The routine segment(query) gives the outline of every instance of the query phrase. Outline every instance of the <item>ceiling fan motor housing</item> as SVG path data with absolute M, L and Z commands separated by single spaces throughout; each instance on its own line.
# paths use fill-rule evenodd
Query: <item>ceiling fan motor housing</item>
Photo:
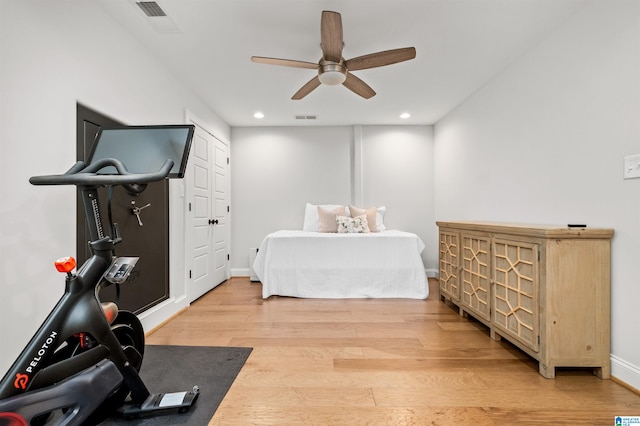
M 335 62 L 321 59 L 319 63 L 318 72 L 318 78 L 322 84 L 331 85 L 339 85 L 343 83 L 346 79 L 347 73 L 347 69 L 344 65 L 342 60 L 339 64 Z

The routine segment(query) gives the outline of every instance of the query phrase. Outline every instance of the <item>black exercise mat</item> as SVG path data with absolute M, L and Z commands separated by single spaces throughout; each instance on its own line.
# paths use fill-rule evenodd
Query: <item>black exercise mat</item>
M 174 410 L 152 416 L 129 419 L 114 416 L 101 423 L 101 425 L 135 426 L 142 425 L 188 425 L 192 426 L 207 425 L 251 352 L 253 348 L 235 347 L 203 347 L 181 346 L 147 345 L 145 349 L 144 359 L 140 373 L 150 393 L 189 391 L 196 385 L 200 388 L 200 395 L 188 412 L 181 414 Z

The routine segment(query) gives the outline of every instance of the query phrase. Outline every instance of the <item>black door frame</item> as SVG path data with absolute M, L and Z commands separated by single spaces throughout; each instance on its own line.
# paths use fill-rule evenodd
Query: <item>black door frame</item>
M 140 256 L 140 260 L 130 277 L 120 290 L 119 295 L 114 285 L 101 291 L 101 299 L 106 300 L 119 300 L 120 307 L 138 314 L 156 305 L 169 298 L 169 215 L 168 200 L 169 194 L 168 181 L 150 183 L 141 197 L 154 193 L 163 201 L 160 203 L 154 202 L 152 208 L 154 216 L 141 215 L 146 226 L 145 233 L 137 237 L 135 253 L 126 253 L 132 241 L 132 235 L 123 232 L 124 242 L 116 247 L 116 254 L 128 256 Z M 76 157 L 78 161 L 87 161 L 93 140 L 101 126 L 121 126 L 125 124 L 81 104 L 77 102 Z M 77 201 L 76 252 L 79 265 L 89 257 L 88 240 L 88 232 L 81 200 L 78 195 Z M 122 229 L 134 216 L 125 214 L 126 221 L 122 219 L 123 211 L 128 211 L 121 200 L 119 207 L 116 201 L 119 194 L 125 193 L 121 188 L 114 188 L 114 221 L 119 223 Z M 159 245 L 157 240 L 149 244 L 144 244 L 144 237 L 151 233 L 162 241 Z M 100 188 L 101 194 L 107 193 L 104 188 Z M 107 235 L 111 235 L 111 230 L 104 230 Z M 101 212 L 106 219 L 106 212 Z M 115 218 L 119 214 L 121 218 Z

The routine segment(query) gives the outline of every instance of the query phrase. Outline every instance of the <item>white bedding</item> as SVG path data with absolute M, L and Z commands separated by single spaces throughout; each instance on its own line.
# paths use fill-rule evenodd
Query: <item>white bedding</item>
M 309 298 L 401 298 L 424 299 L 428 297 L 428 284 L 424 267 L 420 254 L 425 246 L 421 239 L 415 234 L 396 230 L 362 234 L 345 234 L 282 230 L 270 234 L 263 240 L 253 265 L 254 270 L 263 285 L 263 298 L 275 295 Z

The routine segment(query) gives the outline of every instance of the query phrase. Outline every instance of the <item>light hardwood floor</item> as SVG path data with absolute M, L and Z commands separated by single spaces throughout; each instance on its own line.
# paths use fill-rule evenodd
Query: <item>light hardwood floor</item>
M 252 283 L 246 278 L 232 278 L 191 305 L 187 310 L 148 336 L 147 344 L 254 347 L 253 351 L 211 421 L 210 425 L 589 425 L 614 425 L 614 416 L 640 416 L 640 396 L 611 380 L 601 380 L 585 370 L 559 370 L 555 380 L 539 376 L 536 362 L 506 342 L 492 341 L 485 326 L 458 316 L 457 310 L 439 300 L 436 280 L 430 280 L 431 293 L 427 300 L 359 299 L 335 300 L 274 297 L 263 301 L 260 283 Z

